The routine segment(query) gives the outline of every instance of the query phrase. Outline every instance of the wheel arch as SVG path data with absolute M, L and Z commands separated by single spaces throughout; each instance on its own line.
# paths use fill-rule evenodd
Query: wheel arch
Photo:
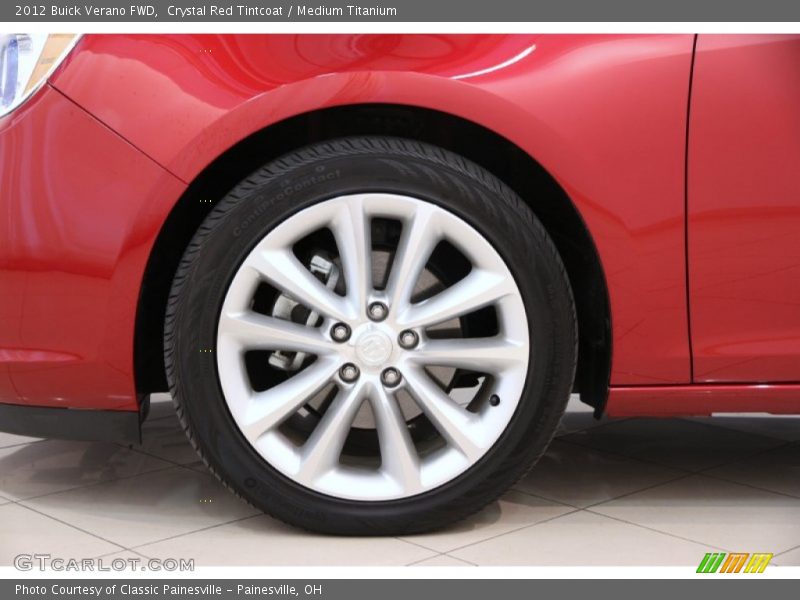
M 308 144 L 349 135 L 391 135 L 410 138 L 436 145 L 460 154 L 489 170 L 517 192 L 538 217 L 553 240 L 565 264 L 575 298 L 579 330 L 579 355 L 575 386 L 584 402 L 602 412 L 607 396 L 611 365 L 611 314 L 607 285 L 599 255 L 589 229 L 566 191 L 546 169 L 527 152 L 504 136 L 465 118 L 436 110 L 401 104 L 356 104 L 314 110 L 290 117 L 256 131 L 222 153 L 198 174 L 172 208 L 153 246 L 144 274 L 136 316 L 134 354 L 136 388 L 141 394 L 167 390 L 163 356 L 163 322 L 170 286 L 184 250 L 207 214 L 233 186 L 266 162 Z

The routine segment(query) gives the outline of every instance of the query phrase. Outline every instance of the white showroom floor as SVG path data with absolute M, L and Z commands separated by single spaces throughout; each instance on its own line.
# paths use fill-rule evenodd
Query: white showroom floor
M 594 421 L 583 405 L 572 401 L 558 437 L 537 467 L 507 495 L 468 521 L 434 534 L 397 538 L 335 538 L 301 532 L 265 516 L 230 494 L 205 470 L 186 441 L 165 397 L 158 396 L 144 431 L 144 445 L 129 448 L 111 444 L 32 440 L 0 433 L 0 565 L 9 565 L 18 553 L 45 553 L 61 557 L 156 557 L 195 558 L 197 566 L 238 565 L 696 565 L 709 551 L 774 552 L 773 565 L 800 565 L 800 418 L 736 416 L 707 419 L 639 419 Z

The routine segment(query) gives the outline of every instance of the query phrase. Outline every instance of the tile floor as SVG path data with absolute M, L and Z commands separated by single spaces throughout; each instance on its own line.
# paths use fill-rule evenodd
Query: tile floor
M 706 419 L 639 419 L 595 421 L 585 407 L 573 400 L 556 440 L 534 471 L 499 501 L 467 521 L 438 533 L 398 538 L 334 538 L 297 531 L 258 512 L 223 489 L 197 459 L 179 427 L 165 396 L 155 400 L 142 445 L 130 448 L 112 444 L 37 440 L 0 433 L 0 565 L 10 565 L 15 554 L 40 552 L 62 557 L 128 556 L 194 558 L 198 566 L 235 565 L 696 565 L 707 551 L 773 552 L 773 565 L 800 565 L 800 418 L 735 416 Z

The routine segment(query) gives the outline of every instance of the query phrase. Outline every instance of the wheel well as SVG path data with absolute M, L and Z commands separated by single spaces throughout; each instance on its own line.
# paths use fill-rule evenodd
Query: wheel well
M 579 329 L 579 355 L 575 386 L 583 401 L 602 413 L 607 396 L 611 359 L 610 310 L 606 284 L 598 254 L 584 222 L 567 195 L 554 179 L 528 154 L 506 139 L 474 123 L 437 111 L 397 105 L 360 105 L 326 109 L 297 116 L 259 131 L 228 150 L 207 167 L 189 186 L 170 213 L 155 243 L 145 271 L 137 313 L 135 337 L 135 370 L 137 391 L 145 394 L 167 390 L 163 356 L 163 323 L 170 286 L 184 250 L 206 216 L 226 193 L 249 174 L 270 160 L 308 144 L 348 135 L 394 135 L 431 143 L 460 154 L 486 168 L 515 190 L 533 210 L 552 238 L 565 264 L 575 298 Z

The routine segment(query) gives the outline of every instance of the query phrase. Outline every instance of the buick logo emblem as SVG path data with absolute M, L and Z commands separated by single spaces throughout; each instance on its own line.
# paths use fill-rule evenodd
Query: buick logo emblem
M 355 347 L 356 353 L 360 361 L 371 366 L 379 366 L 385 363 L 390 357 L 392 353 L 393 347 L 391 340 L 386 334 L 378 331 L 374 331 L 363 334 L 357 341 Z

